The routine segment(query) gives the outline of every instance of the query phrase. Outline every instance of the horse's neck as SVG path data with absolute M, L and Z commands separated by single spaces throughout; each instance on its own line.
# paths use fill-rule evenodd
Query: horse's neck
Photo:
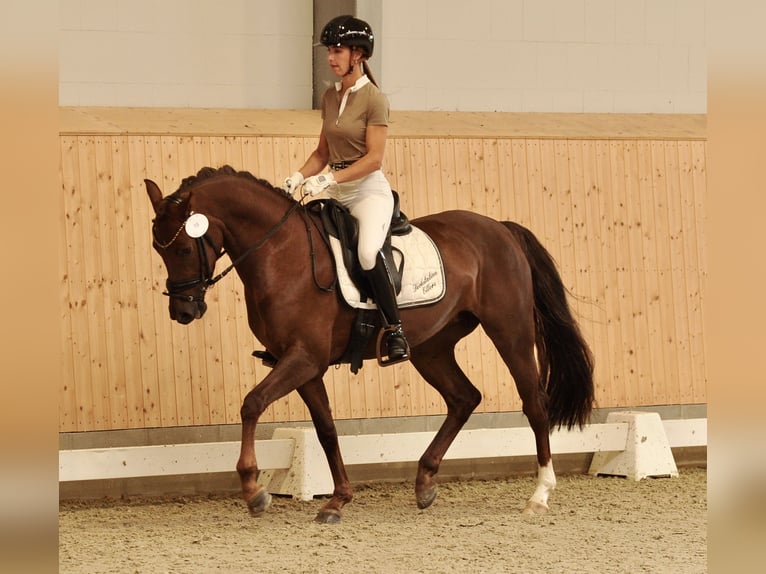
M 260 241 L 276 227 L 291 207 L 291 201 L 277 192 L 264 188 L 251 189 L 235 186 L 216 197 L 216 214 L 224 224 L 226 230 L 224 240 L 224 247 L 235 257 Z

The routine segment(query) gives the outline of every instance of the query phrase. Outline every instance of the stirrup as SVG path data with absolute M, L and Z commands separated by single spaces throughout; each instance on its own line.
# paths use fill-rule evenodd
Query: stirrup
M 410 360 L 410 347 L 408 341 L 401 331 L 401 325 L 390 325 L 383 328 L 381 328 L 378 334 L 376 345 L 376 353 L 378 364 L 383 367 Z M 405 344 L 405 351 L 403 355 L 395 358 L 391 358 L 386 354 L 385 359 L 382 350 L 382 343 L 386 343 L 386 353 L 388 349 L 388 337 L 396 332 L 401 337 Z

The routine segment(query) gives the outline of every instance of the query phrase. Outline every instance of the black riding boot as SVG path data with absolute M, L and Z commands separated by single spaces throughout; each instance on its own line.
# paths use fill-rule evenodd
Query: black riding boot
M 388 359 L 384 364 L 403 361 L 409 359 L 409 347 L 403 332 L 394 290 L 390 276 L 381 252 L 376 257 L 376 263 L 374 268 L 364 272 L 372 290 L 374 298 L 385 324 L 385 334 Z

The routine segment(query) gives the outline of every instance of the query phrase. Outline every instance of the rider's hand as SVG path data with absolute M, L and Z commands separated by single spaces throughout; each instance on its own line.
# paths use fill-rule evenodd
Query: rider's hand
M 325 190 L 332 185 L 336 183 L 333 174 L 331 172 L 312 176 L 306 179 L 303 185 L 304 195 L 309 194 L 313 196 L 318 194 Z
M 290 195 L 294 195 L 298 188 L 303 184 L 304 180 L 304 176 L 300 171 L 296 171 L 293 175 L 285 179 L 284 184 L 286 190 Z

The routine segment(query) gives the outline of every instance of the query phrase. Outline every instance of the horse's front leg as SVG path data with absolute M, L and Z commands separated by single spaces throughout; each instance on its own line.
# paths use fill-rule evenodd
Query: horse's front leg
M 321 368 L 306 361 L 304 357 L 285 356 L 280 358 L 273 370 L 245 396 L 241 409 L 242 435 L 240 456 L 236 466 L 241 481 L 242 495 L 252 516 L 257 516 L 267 509 L 271 502 L 271 497 L 266 488 L 257 482 L 258 470 L 254 444 L 256 426 L 259 418 L 270 404 L 309 381 L 320 378 L 326 368 Z
M 297 390 L 309 409 L 318 438 L 327 458 L 334 484 L 333 496 L 322 506 L 315 520 L 320 523 L 336 523 L 340 521 L 342 508 L 352 500 L 353 494 L 340 451 L 337 432 L 332 416 L 330 405 L 325 386 L 321 379 L 314 379 Z

